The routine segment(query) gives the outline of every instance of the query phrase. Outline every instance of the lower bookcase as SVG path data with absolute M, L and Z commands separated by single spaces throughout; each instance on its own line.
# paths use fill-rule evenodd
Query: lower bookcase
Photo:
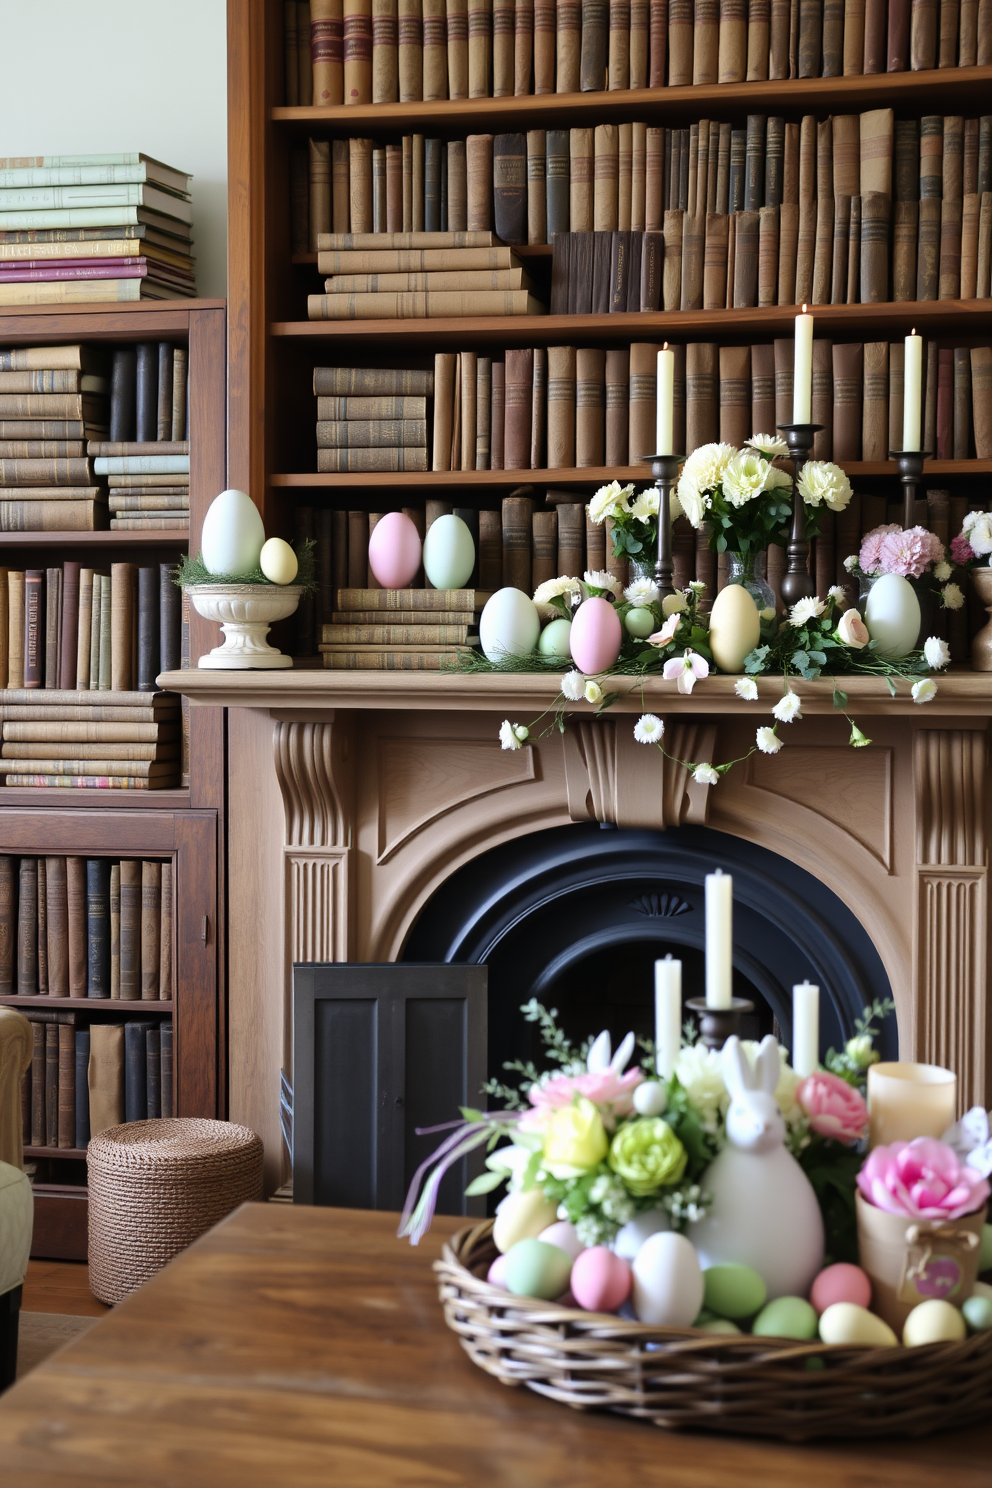
M 91 1134 L 120 1122 L 162 1115 L 217 1116 L 223 1105 L 219 1066 L 218 937 L 218 812 L 211 810 L 131 809 L 59 811 L 57 802 L 6 809 L 0 792 L 0 1004 L 19 1008 L 33 1025 L 33 1059 L 21 1088 L 25 1163 L 36 1194 L 33 1256 L 85 1260 L 87 1242 L 86 1145 Z

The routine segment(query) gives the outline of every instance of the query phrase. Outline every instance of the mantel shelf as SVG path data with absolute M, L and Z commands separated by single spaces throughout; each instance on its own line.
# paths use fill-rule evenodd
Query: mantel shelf
M 344 673 L 305 669 L 265 672 L 226 672 L 192 669 L 161 674 L 158 685 L 188 696 L 192 704 L 268 709 L 280 716 L 318 713 L 336 709 L 363 710 L 397 709 L 446 712 L 455 711 L 515 715 L 526 721 L 553 703 L 557 692 L 554 674 L 460 674 L 360 671 Z M 758 702 L 743 703 L 734 693 L 736 678 L 725 674 L 705 679 L 688 697 L 678 693 L 674 685 L 657 675 L 647 678 L 620 676 L 603 685 L 621 694 L 613 710 L 631 714 L 653 709 L 664 715 L 712 716 L 731 714 L 761 722 L 783 692 L 783 678 L 774 676 L 758 678 Z M 938 678 L 938 694 L 925 708 L 927 716 L 992 717 L 992 675 L 960 668 Z M 923 714 L 923 707 L 912 702 L 909 682 L 896 681 L 897 697 L 892 697 L 884 677 L 854 676 L 840 679 L 851 709 L 861 716 L 887 714 Z M 833 684 L 828 678 L 812 682 L 792 681 L 807 714 L 833 714 Z M 591 716 L 589 704 L 577 703 L 567 709 L 580 716 Z
M 434 101 L 340 106 L 284 106 L 271 108 L 271 120 L 310 134 L 318 124 L 351 135 L 361 132 L 381 136 L 417 129 L 476 129 L 481 125 L 487 132 L 650 119 L 661 122 L 705 118 L 727 119 L 762 112 L 796 118 L 808 113 L 855 112 L 887 105 L 903 110 L 917 108 L 942 112 L 946 107 L 960 113 L 983 106 L 992 82 L 992 66 L 970 68 L 711 85 Z

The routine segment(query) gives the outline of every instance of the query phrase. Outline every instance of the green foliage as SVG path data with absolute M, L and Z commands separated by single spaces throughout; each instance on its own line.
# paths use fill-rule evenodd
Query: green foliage
M 815 1137 L 799 1155 L 799 1161 L 815 1192 L 824 1222 L 826 1246 L 825 1265 L 840 1261 L 858 1263 L 857 1223 L 855 1202 L 856 1178 L 864 1159 L 861 1153 L 834 1140 Z

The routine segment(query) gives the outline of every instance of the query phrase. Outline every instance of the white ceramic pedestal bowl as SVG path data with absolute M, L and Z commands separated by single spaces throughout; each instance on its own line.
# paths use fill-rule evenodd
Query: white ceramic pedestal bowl
M 295 612 L 303 591 L 302 586 L 257 584 L 197 584 L 186 590 L 198 614 L 209 620 L 220 622 L 225 639 L 224 643 L 198 659 L 200 669 L 268 669 L 293 667 L 292 659 L 268 644 L 266 637 L 272 623 L 286 618 Z

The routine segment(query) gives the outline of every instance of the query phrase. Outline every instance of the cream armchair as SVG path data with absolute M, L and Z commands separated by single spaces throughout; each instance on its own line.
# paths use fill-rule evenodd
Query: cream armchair
M 16 1374 L 18 1322 L 22 1287 L 30 1253 L 33 1221 L 33 1196 L 29 1181 L 23 1170 L 21 1099 L 20 1095 L 22 1078 L 31 1061 L 32 1051 L 31 1027 L 27 1019 L 15 1009 L 0 1006 L 0 1391 L 12 1383 Z

